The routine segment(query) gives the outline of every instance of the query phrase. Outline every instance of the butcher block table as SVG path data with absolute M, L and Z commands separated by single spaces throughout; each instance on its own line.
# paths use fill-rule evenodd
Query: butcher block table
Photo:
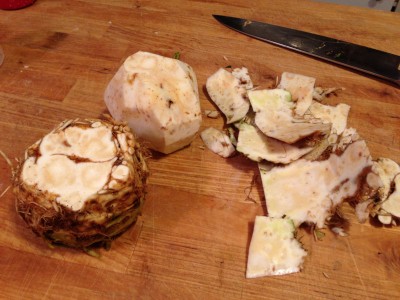
M 229 15 L 258 20 L 341 39 L 400 55 L 400 14 L 310 1 L 244 1 L 232 0 L 210 1 L 93 0 L 69 1 L 39 0 L 33 5 L 16 11 L 0 11 L 0 42 L 5 58 L 0 70 L 0 150 L 15 164 L 15 158 L 23 158 L 24 150 L 65 119 L 97 118 L 108 112 L 102 98 L 106 86 L 126 57 L 140 50 L 171 57 L 179 53 L 180 59 L 193 67 L 197 76 L 202 110 L 215 110 L 205 90 L 206 79 L 220 67 L 247 67 L 255 85 L 270 88 L 282 72 L 287 71 L 317 77 L 317 86 L 345 88 L 328 99 L 327 104 L 347 103 L 351 106 L 348 123 L 365 139 L 373 157 L 387 157 L 400 163 L 400 88 L 393 84 L 247 37 L 224 27 L 213 18 L 212 14 Z M 113 242 L 110 251 L 99 250 L 100 259 L 69 248 L 50 248 L 28 228 L 16 212 L 11 186 L 11 170 L 5 159 L 0 156 L 0 299 L 375 299 L 398 299 L 400 295 L 400 227 L 379 226 L 373 219 L 361 225 L 356 219 L 353 208 L 346 204 L 343 210 L 350 223 L 349 236 L 341 237 L 326 230 L 324 238 L 318 242 L 307 229 L 300 229 L 298 234 L 308 254 L 300 273 L 282 276 L 245 279 L 246 262 L 255 216 L 267 214 L 257 164 L 238 154 L 226 160 L 204 148 L 201 137 L 197 136 L 189 147 L 169 155 L 154 153 L 148 161 L 151 171 L 147 196 L 142 215 L 134 226 Z M 204 116 L 201 130 L 211 126 L 223 129 L 224 118 L 211 119 Z

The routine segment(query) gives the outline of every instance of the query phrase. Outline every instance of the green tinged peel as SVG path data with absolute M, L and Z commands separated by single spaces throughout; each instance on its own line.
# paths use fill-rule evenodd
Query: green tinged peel
M 175 52 L 173 58 L 179 60 L 180 58 L 180 54 L 181 56 L 180 52 Z
M 269 90 L 259 90 L 249 91 L 248 96 L 252 107 L 255 113 L 255 123 L 260 130 L 267 136 L 289 144 L 292 144 L 309 136 L 315 134 L 326 134 L 330 132 L 331 124 L 324 124 L 321 120 L 313 118 L 308 119 L 295 117 L 294 111 L 296 107 L 295 103 L 291 101 L 291 96 L 288 91 L 281 89 L 273 89 Z
M 257 127 L 242 122 L 239 128 L 239 133 L 237 146 L 237 150 L 253 161 L 259 162 L 263 160 L 269 161 L 275 163 L 287 164 L 298 159 L 312 150 L 312 147 L 299 147 L 282 142 L 264 135 Z

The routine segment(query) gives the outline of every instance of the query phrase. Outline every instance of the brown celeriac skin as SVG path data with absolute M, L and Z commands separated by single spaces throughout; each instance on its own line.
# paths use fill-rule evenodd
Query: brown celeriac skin
M 31 229 L 39 236 L 43 238 L 51 245 L 61 245 L 88 250 L 95 246 L 109 247 L 111 241 L 130 227 L 137 219 L 145 198 L 147 180 L 149 172 L 146 162 L 147 151 L 137 142 L 132 132 L 126 124 L 116 122 L 110 118 L 106 120 L 92 119 L 65 120 L 49 134 L 28 148 L 25 153 L 25 159 L 20 162 L 13 175 L 13 189 L 16 199 L 16 209 L 18 213 Z M 65 131 L 75 129 L 83 133 L 87 130 L 92 130 L 100 128 L 110 133 L 111 141 L 114 145 L 112 159 L 108 159 L 106 163 L 111 164 L 109 174 L 105 176 L 107 182 L 94 193 L 85 198 L 80 205 L 73 204 L 68 197 L 56 193 L 52 190 L 42 189 L 46 184 L 28 176 L 31 169 L 48 174 L 52 170 L 40 170 L 40 159 L 44 159 L 41 150 L 41 144 L 47 136 L 66 136 Z M 67 159 L 78 167 L 84 164 L 92 164 L 87 168 L 90 172 L 99 162 L 91 162 L 90 158 L 80 157 L 74 155 L 63 155 L 63 159 Z M 64 140 L 61 147 L 74 148 Z M 53 180 L 60 180 L 69 175 L 60 173 L 61 178 Z M 115 170 L 125 170 L 118 175 Z M 100 153 L 102 149 L 96 149 Z M 69 189 L 75 189 L 72 185 Z

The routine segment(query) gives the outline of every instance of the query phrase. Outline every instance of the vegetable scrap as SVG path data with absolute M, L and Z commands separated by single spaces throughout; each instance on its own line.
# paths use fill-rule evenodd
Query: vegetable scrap
M 220 113 L 216 110 L 204 110 L 205 117 L 206 115 L 209 118 L 215 119 L 219 117 L 220 117 Z
M 297 272 L 302 269 L 303 258 L 306 254 L 297 243 L 293 243 L 296 229 L 304 224 L 312 227 L 315 240 L 322 240 L 325 235 L 323 229 L 328 228 L 338 236 L 347 236 L 348 222 L 337 213 L 344 202 L 348 202 L 354 207 L 357 218 L 362 223 L 370 217 L 375 218 L 385 225 L 398 225 L 400 220 L 400 165 L 389 158 L 372 158 L 366 142 L 360 137 L 355 128 L 347 127 L 347 121 L 350 111 L 350 106 L 342 103 L 334 106 L 321 103 L 327 97 L 345 89 L 315 87 L 316 79 L 304 75 L 284 72 L 273 89 L 258 89 L 254 87 L 246 68 L 235 68 L 231 72 L 221 68 L 208 78 L 206 88 L 211 99 L 217 106 L 226 119 L 226 124 L 231 126 L 229 135 L 238 136 L 236 144 L 229 144 L 230 153 L 236 151 L 258 164 L 268 212 L 268 216 L 257 216 L 249 251 L 246 277 L 251 278 L 269 275 L 279 275 Z M 206 146 L 214 152 L 224 157 L 229 157 L 216 146 L 217 137 L 212 144 L 205 141 Z M 293 224 L 291 229 L 279 227 L 280 222 Z M 212 132 L 222 134 L 218 129 L 213 128 Z M 276 253 L 286 253 L 282 257 Z M 211 132 L 209 128 L 202 132 Z M 219 139 L 225 141 L 227 137 Z

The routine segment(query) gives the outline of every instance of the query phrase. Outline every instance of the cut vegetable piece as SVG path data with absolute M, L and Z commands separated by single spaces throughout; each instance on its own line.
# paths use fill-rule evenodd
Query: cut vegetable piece
M 206 88 L 209 95 L 212 100 L 218 107 L 226 117 L 228 124 L 233 123 L 245 117 L 249 109 L 250 105 L 247 98 L 246 87 L 249 83 L 247 78 L 243 83 L 231 73 L 221 67 L 219 70 L 208 78 L 206 84 Z M 245 76 L 238 72 L 237 76 Z
M 348 146 L 349 145 L 360 139 L 360 137 L 355 128 L 346 128 L 343 132 L 339 137 L 338 142 L 334 145 L 333 146 L 332 152 L 338 152 L 340 153 L 344 151 Z
M 227 128 L 227 129 L 229 137 L 230 140 L 233 146 L 236 147 L 237 145 L 237 140 L 235 135 L 235 131 L 234 128 L 230 127 Z
M 207 117 L 214 119 L 218 118 L 220 115 L 220 113 L 218 111 L 214 110 L 205 110 L 204 113 Z
M 382 187 L 382 181 L 380 177 L 374 169 L 374 161 L 371 168 L 366 174 L 360 184 L 359 190 L 356 196 L 351 199 L 350 202 L 355 208 L 355 212 L 358 219 L 360 223 L 364 223 L 372 213 L 376 211 L 374 204 L 378 194 L 378 190 Z
M 118 121 L 122 120 L 127 122 L 137 136 L 145 140 L 150 148 L 163 153 L 170 153 L 190 144 L 200 127 L 202 121 L 196 76 L 193 70 L 190 66 L 179 60 L 145 52 L 137 52 L 126 59 L 108 85 L 104 95 L 104 99 L 108 109 L 113 117 Z
M 378 158 L 373 164 L 373 169 L 379 176 L 382 182 L 382 186 L 379 190 L 379 197 L 380 201 L 386 200 L 389 195 L 394 179 L 396 175 L 400 174 L 400 166 L 394 161 L 390 159 L 386 158 Z
M 284 89 L 290 92 L 293 101 L 297 102 L 295 110 L 296 115 L 303 116 L 310 106 L 312 102 L 315 82 L 315 78 L 309 77 L 303 75 L 286 72 L 284 72 L 281 77 L 281 80 L 279 84 L 278 88 Z
M 346 104 L 339 104 L 336 106 L 323 105 L 322 103 L 315 102 L 310 106 L 309 111 L 314 118 L 322 119 L 324 123 L 331 123 L 332 125 L 331 132 L 339 135 L 343 133 L 347 126 L 347 120 L 350 109 L 350 106 Z
M 284 167 L 276 167 L 269 171 L 265 171 L 260 168 L 261 176 L 269 217 L 278 217 L 287 216 L 293 220 L 297 226 L 303 223 L 315 223 L 317 227 L 322 228 L 326 219 L 339 204 L 347 198 L 355 196 L 359 189 L 359 183 L 365 171 L 372 166 L 372 162 L 369 151 L 364 141 L 358 141 L 348 146 L 342 155 L 331 154 L 328 160 L 320 161 L 309 161 L 302 159 L 296 161 Z
M 273 218 L 262 216 L 256 216 L 253 233 L 249 249 L 246 274 L 246 278 L 254 278 L 273 275 L 282 275 L 301 271 L 301 266 L 307 253 L 301 246 L 301 245 L 295 238 L 295 228 L 293 222 L 289 219 Z
M 330 154 L 332 153 L 332 149 L 333 147 L 336 143 L 339 137 L 335 134 L 330 134 L 330 135 L 319 141 L 316 146 L 312 149 L 312 151 L 306 154 L 303 158 L 309 160 L 313 161 L 314 160 L 323 160 L 327 159 Z
M 253 88 L 253 84 L 251 79 L 248 73 L 248 69 L 244 67 L 240 68 L 236 68 L 232 71 L 232 75 L 239 80 L 241 86 L 242 86 L 247 90 L 249 90 Z
M 313 134 L 320 133 L 325 134 L 330 132 L 331 124 L 323 124 L 321 120 L 317 119 L 310 119 L 306 120 L 302 118 L 298 119 L 293 117 L 293 110 L 295 106 L 295 103 L 291 101 L 291 96 L 289 92 L 282 89 L 272 89 L 270 90 L 263 90 L 249 91 L 248 94 L 252 107 L 255 113 L 255 123 L 260 130 L 266 135 L 284 142 L 291 144 Z
M 287 164 L 296 160 L 312 150 L 312 147 L 308 147 L 300 148 L 266 136 L 257 128 L 249 124 L 243 123 L 239 127 L 239 134 L 238 138 L 237 151 L 241 152 L 251 160 L 259 162 L 262 160 L 266 160 L 271 162 Z
M 63 122 L 53 131 L 27 149 L 24 160 L 19 166 L 14 176 L 14 190 L 17 212 L 34 232 L 52 244 L 60 244 L 83 249 L 96 245 L 106 245 L 136 221 L 144 200 L 148 172 L 143 150 L 127 125 L 108 120 L 77 119 Z
M 230 139 L 226 134 L 219 130 L 212 127 L 210 127 L 202 131 L 200 135 L 203 141 L 208 148 L 213 152 L 223 157 L 228 157 L 232 155 L 235 151 L 235 149 Z
M 357 218 L 360 223 L 365 223 L 367 220 L 370 214 L 369 210 L 369 206 L 371 205 L 373 201 L 371 200 L 367 200 L 357 204 L 355 207 L 355 213 Z
M 379 198 L 379 201 L 371 211 L 372 216 L 378 215 L 378 220 L 383 224 L 389 225 L 392 224 L 397 224 L 393 218 L 394 217 L 400 218 L 400 167 L 397 163 L 390 159 L 386 158 L 378 158 L 374 163 L 373 167 L 373 171 L 377 173 L 382 182 L 382 184 L 378 191 L 378 195 L 374 198 Z
M 332 230 L 331 231 L 340 236 L 345 237 L 343 236 L 348 236 L 348 233 L 345 232 L 343 228 L 339 227 L 334 227 L 330 229 Z
M 313 100 L 319 101 L 320 102 L 325 99 L 325 98 L 330 96 L 330 94 L 334 94 L 335 92 L 340 90 L 344 90 L 344 88 L 332 87 L 334 88 L 329 88 L 315 87 L 314 89 L 313 96 Z
M 392 216 L 390 215 L 378 215 L 378 219 L 382 224 L 387 225 L 391 225 L 392 223 Z
M 395 217 L 400 218 L 400 174 L 399 175 L 398 173 L 394 179 L 394 183 L 395 185 L 394 190 L 382 204 L 381 207 L 385 212 L 390 214 Z

